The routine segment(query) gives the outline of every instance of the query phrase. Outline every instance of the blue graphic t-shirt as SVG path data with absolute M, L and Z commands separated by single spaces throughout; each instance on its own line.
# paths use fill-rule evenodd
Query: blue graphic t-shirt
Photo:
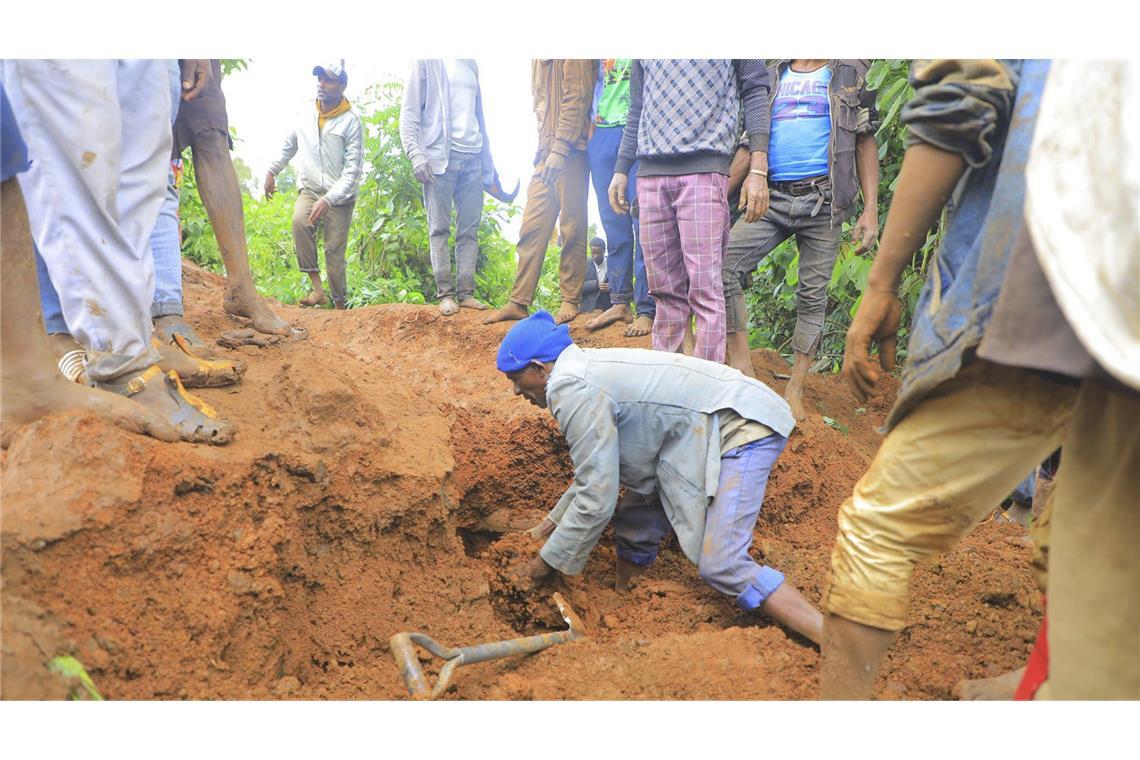
M 831 126 L 828 87 L 832 74 L 831 70 L 825 65 L 812 72 L 800 73 L 788 67 L 781 76 L 776 96 L 772 104 L 769 152 L 769 179 L 773 181 L 790 181 L 827 174 L 830 130 Z

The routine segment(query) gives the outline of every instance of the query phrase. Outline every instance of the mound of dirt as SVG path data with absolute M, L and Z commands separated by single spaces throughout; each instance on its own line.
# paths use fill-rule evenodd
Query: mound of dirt
M 604 534 L 581 576 L 525 594 L 509 569 L 535 554 L 537 544 L 515 533 L 540 521 L 573 476 L 566 446 L 551 416 L 516 397 L 494 365 L 495 348 L 510 325 L 483 326 L 473 311 L 443 319 L 434 307 L 393 305 L 340 312 L 281 307 L 283 316 L 309 329 L 309 340 L 218 352 L 243 358 L 250 367 L 242 385 L 200 392 L 240 429 L 228 447 L 163 443 L 123 432 L 91 416 L 59 414 L 22 429 L 2 457 L 2 692 L 8 698 L 61 697 L 66 690 L 44 667 L 50 657 L 67 653 L 81 660 L 105 697 L 113 699 L 352 698 L 397 699 L 407 694 L 387 645 L 392 633 L 419 630 L 451 647 L 565 628 L 548 596 L 558 589 L 584 620 L 589 637 L 526 657 L 463 667 L 447 696 L 460 699 L 811 698 L 817 693 L 818 651 L 757 615 L 743 613 L 704 584 L 673 542 L 627 595 L 613 591 L 613 538 Z M 889 653 L 877 687 L 884 698 L 948 698 L 959 678 L 996 675 L 1023 665 L 1041 614 L 1023 531 L 1015 526 L 985 522 L 953 551 L 916 573 L 907 628 Z M 826 581 L 838 507 L 874 454 L 891 395 L 859 408 L 833 376 L 812 376 L 804 394 L 811 417 L 798 428 L 772 474 L 753 546 L 758 558 L 780 570 L 815 603 Z M 186 264 L 187 319 L 207 337 L 234 327 L 221 315 L 221 279 Z M 620 324 L 589 334 L 580 318 L 571 329 L 581 346 L 649 346 L 649 338 L 625 339 Z M 788 364 L 776 354 L 755 351 L 752 362 L 763 380 L 782 392 Z

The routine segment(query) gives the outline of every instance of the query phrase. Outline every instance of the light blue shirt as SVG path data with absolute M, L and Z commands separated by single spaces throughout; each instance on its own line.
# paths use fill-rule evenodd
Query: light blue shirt
M 615 510 L 620 486 L 645 495 L 657 494 L 687 558 L 697 563 L 703 542 L 706 510 L 718 487 L 720 472 L 720 434 L 717 410 L 732 409 L 742 417 L 762 423 L 780 435 L 788 436 L 795 425 L 787 403 L 766 385 L 724 365 L 677 354 L 639 349 L 582 349 L 572 344 L 558 357 L 547 384 L 547 403 L 568 443 L 574 467 L 574 481 L 548 516 L 558 526 L 540 552 L 548 564 L 566 575 L 578 574 Z
M 831 129 L 830 101 L 828 91 L 832 73 L 827 64 L 812 72 L 795 72 L 789 66 L 781 76 L 772 106 L 769 151 L 769 178 L 773 181 L 790 181 L 828 174 L 829 168 L 828 160 Z

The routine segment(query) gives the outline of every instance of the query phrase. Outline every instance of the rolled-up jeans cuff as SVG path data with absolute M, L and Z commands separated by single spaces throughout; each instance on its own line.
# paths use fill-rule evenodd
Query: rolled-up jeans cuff
M 736 598 L 735 603 L 741 610 L 750 611 L 759 608 L 773 592 L 783 584 L 785 576 L 775 569 L 765 566 L 761 566 L 753 583 L 747 586 Z
M 654 551 L 634 549 L 618 546 L 616 549 L 616 555 L 621 559 L 632 564 L 643 567 L 651 565 L 656 560 L 658 553 Z
M 814 356 L 816 354 L 822 333 L 822 330 L 818 328 L 813 328 L 809 330 L 796 329 L 793 335 L 792 346 L 794 352 L 810 356 Z
M 165 301 L 161 302 L 153 302 L 151 308 L 151 318 L 158 318 L 168 316 L 184 316 L 184 311 L 182 302 L 178 301 Z
M 611 304 L 616 305 L 630 305 L 633 301 L 633 294 L 629 293 L 625 294 L 611 293 Z
M 746 302 L 742 292 L 731 297 L 726 296 L 726 333 L 731 334 L 748 331 L 748 315 Z
M 161 361 L 158 351 L 148 342 L 145 350 L 136 356 L 130 357 L 125 355 L 100 352 L 89 353 L 86 371 L 88 378 L 94 383 L 112 383 L 138 374 Z

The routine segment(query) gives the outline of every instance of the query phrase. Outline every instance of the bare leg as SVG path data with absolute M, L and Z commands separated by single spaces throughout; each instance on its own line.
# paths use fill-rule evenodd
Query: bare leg
M 686 321 L 683 339 L 681 348 L 681 352 L 687 356 L 692 356 L 695 349 L 695 337 L 693 333 L 692 317 L 691 314 Z
M 600 329 L 620 321 L 631 323 L 633 319 L 630 308 L 628 304 L 615 304 L 592 319 L 587 324 L 587 329 L 594 330 Z
M 653 318 L 645 315 L 639 315 L 629 327 L 624 332 L 625 337 L 637 337 L 649 335 L 652 333 Z
M 305 306 L 315 306 L 324 304 L 326 300 L 320 273 L 318 272 L 307 272 L 311 285 L 309 296 L 299 301 L 300 305 Z
M 217 240 L 227 275 L 226 289 L 223 298 L 223 307 L 226 312 L 251 319 L 253 328 L 264 333 L 285 335 L 290 333 L 290 325 L 272 312 L 257 292 L 250 271 L 240 188 L 228 149 L 227 136 L 216 130 L 209 130 L 196 136 L 191 148 L 199 193 Z
M 817 645 L 821 643 L 823 632 L 823 615 L 807 601 L 797 589 L 785 582 L 778 587 L 760 606 L 760 610 L 774 621 L 804 636 Z
M 1026 666 L 1013 671 L 996 677 L 981 679 L 969 679 L 960 681 L 955 688 L 955 694 L 960 701 L 1012 701 L 1017 688 L 1026 672 Z
M 6 447 L 16 429 L 54 412 L 67 409 L 83 409 L 103 417 L 131 432 L 144 433 L 166 441 L 177 441 L 180 435 L 170 424 L 133 401 L 107 392 L 82 386 L 65 379 L 57 368 L 55 352 L 45 332 L 39 310 L 38 288 L 30 230 L 23 198 L 17 180 L 13 178 L 0 185 L 0 334 L 0 380 L 4 390 L 0 407 L 0 444 Z
M 618 557 L 616 560 L 615 577 L 615 590 L 623 593 L 630 590 L 632 582 L 648 570 L 648 565 L 638 565 Z
M 880 662 L 895 637 L 894 632 L 862 625 L 830 613 L 824 618 L 823 635 L 821 646 L 821 698 L 829 700 L 866 700 L 871 698 Z
M 561 305 L 555 319 L 556 324 L 563 324 L 574 320 L 579 315 L 579 307 L 575 304 L 564 301 Z
M 484 324 L 492 324 L 498 322 L 520 320 L 526 318 L 529 313 L 527 307 L 513 302 L 508 302 L 503 308 L 492 312 L 482 320 Z
M 726 364 L 739 370 L 747 376 L 756 378 L 752 365 L 747 333 L 741 331 L 733 333 L 728 333 L 726 348 Z
M 806 415 L 802 398 L 803 387 L 809 371 L 812 360 L 811 355 L 796 352 L 790 380 L 785 390 L 784 397 L 791 408 L 792 413 L 797 422 L 802 421 Z

